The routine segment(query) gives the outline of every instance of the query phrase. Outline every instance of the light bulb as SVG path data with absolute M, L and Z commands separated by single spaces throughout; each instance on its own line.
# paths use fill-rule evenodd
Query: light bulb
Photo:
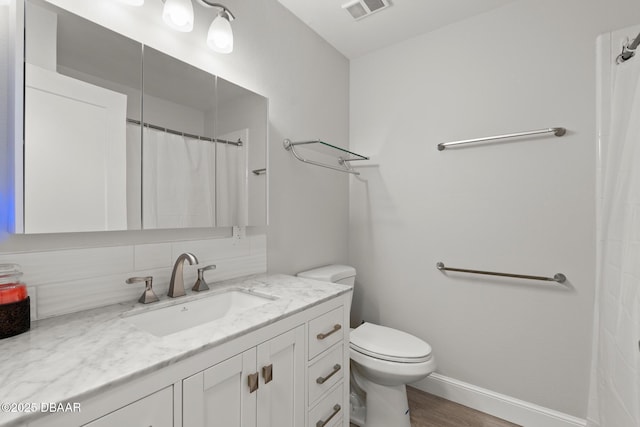
M 144 0 L 116 0 L 118 1 L 125 4 L 133 6 L 141 6 L 144 4 Z
M 166 0 L 163 10 L 163 20 L 168 26 L 175 30 L 183 32 L 188 32 L 192 31 L 194 22 L 194 15 L 193 6 L 190 0 Z
M 233 34 L 227 13 L 223 11 L 213 21 L 209 29 L 207 37 L 207 45 L 213 50 L 220 53 L 229 53 L 233 51 Z

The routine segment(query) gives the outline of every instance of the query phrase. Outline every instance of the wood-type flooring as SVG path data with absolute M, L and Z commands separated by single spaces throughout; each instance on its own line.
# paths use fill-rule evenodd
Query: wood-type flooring
M 517 425 L 442 398 L 411 387 L 407 387 L 412 427 L 522 427 Z M 350 427 L 357 427 L 353 423 Z

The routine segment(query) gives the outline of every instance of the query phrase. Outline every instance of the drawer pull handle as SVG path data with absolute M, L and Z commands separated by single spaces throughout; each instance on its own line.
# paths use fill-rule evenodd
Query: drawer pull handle
M 316 383 L 321 384 L 323 384 L 329 379 L 341 370 L 341 366 L 340 364 L 336 364 L 335 366 L 334 364 L 333 370 L 331 373 L 324 377 L 319 377 L 316 379 Z
M 259 375 L 256 371 L 256 373 L 248 375 L 248 384 L 250 393 L 252 393 L 259 389 L 258 381 Z
M 272 381 L 273 377 L 273 366 L 271 363 L 270 365 L 264 366 L 262 369 L 262 373 L 265 385 Z
M 319 340 L 323 340 L 331 335 L 336 332 L 340 330 L 343 327 L 339 324 L 335 324 L 333 328 L 330 332 L 325 333 L 321 333 L 317 335 L 317 339 Z
M 338 414 L 341 409 L 341 405 L 337 404 L 333 406 L 333 412 L 325 421 L 321 420 L 316 423 L 316 427 L 323 427 L 333 418 Z

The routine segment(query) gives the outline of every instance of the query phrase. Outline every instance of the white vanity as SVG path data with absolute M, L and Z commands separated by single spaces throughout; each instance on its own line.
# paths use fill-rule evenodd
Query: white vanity
M 348 350 L 349 309 L 352 295 L 352 287 L 281 275 L 258 275 L 216 283 L 211 291 L 143 306 L 139 304 L 121 304 L 36 322 L 28 333 L 0 342 L 0 363 L 7 374 L 3 382 L 1 402 L 34 404 L 51 403 L 80 403 L 80 411 L 55 413 L 3 412 L 0 416 L 0 426 L 59 427 L 85 426 L 170 427 L 220 426 L 225 427 L 293 427 L 348 426 L 349 359 Z M 230 291 L 266 298 L 266 302 L 223 316 L 216 320 L 169 334 L 148 332 L 131 319 L 150 310 L 175 310 L 174 305 L 188 307 L 190 301 L 207 299 Z M 163 320 L 169 323 L 179 317 L 175 312 Z

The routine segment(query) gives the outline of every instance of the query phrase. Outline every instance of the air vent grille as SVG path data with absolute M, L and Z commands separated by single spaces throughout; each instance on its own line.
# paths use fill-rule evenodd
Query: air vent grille
M 365 4 L 371 12 L 373 12 L 385 7 L 385 3 L 381 0 L 363 0 Z
M 355 20 L 359 20 L 370 15 L 375 12 L 382 10 L 390 6 L 389 0 L 352 0 L 342 5 L 342 8 L 348 11 Z

